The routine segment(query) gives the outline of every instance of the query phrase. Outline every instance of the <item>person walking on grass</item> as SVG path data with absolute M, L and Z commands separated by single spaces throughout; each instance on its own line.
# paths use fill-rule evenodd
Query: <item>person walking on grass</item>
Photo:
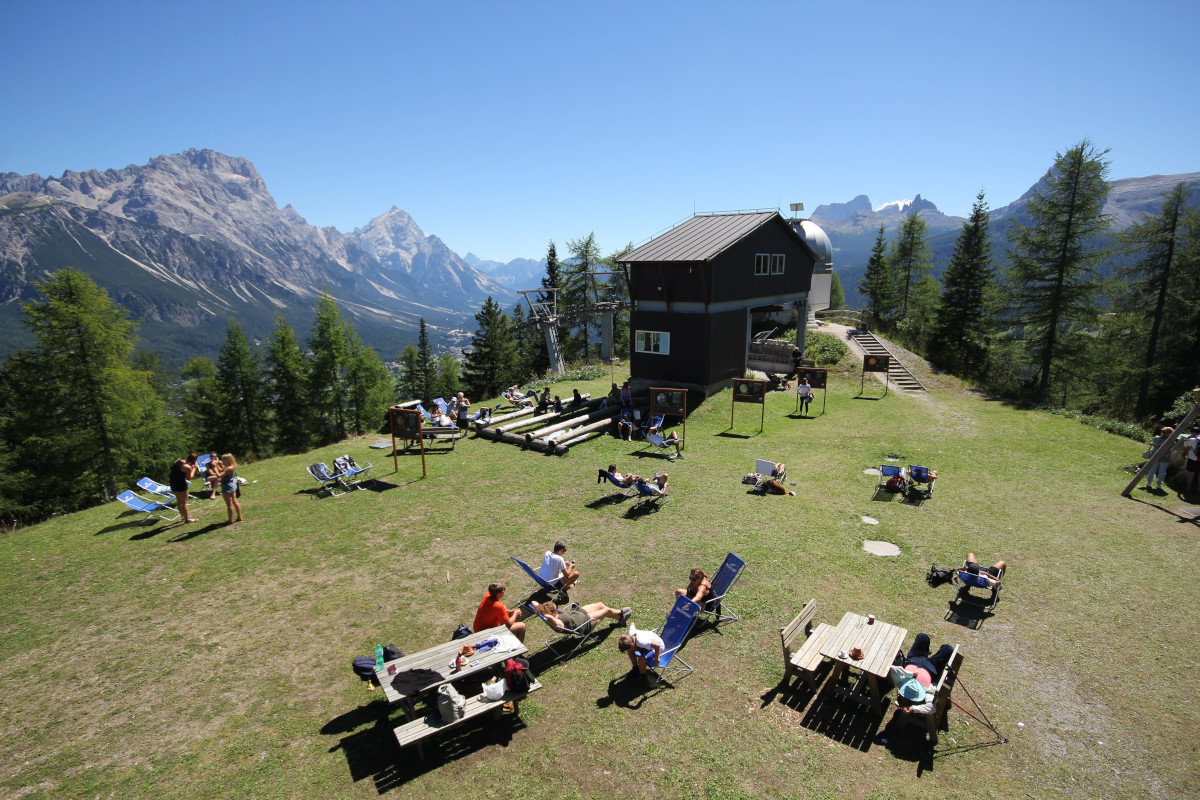
M 238 485 L 236 468 L 237 468 L 236 460 L 232 454 L 226 453 L 220 459 L 224 468 L 220 475 L 220 489 L 228 511 L 228 524 L 243 521 L 241 506 L 237 497 Z M 234 516 L 236 511 L 236 521 Z

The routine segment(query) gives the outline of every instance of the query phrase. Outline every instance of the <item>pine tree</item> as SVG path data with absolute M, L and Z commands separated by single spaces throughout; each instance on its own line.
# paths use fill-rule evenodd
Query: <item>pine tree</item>
M 351 431 L 357 436 L 379 429 L 385 419 L 385 411 L 394 396 L 391 377 L 386 366 L 375 350 L 366 345 L 351 322 L 345 321 L 345 334 L 347 345 L 347 356 L 345 375 L 348 405 L 348 419 Z
M 400 365 L 400 373 L 397 386 L 398 392 L 402 399 L 408 400 L 421 398 L 419 390 L 419 354 L 416 345 L 406 345 L 399 359 Z
M 131 367 L 130 360 L 136 338 L 136 325 L 105 291 L 79 270 L 67 267 L 37 286 L 42 298 L 24 304 L 25 323 L 36 339 L 32 351 L 12 355 L 5 367 L 0 409 L 0 430 L 8 460 L 4 484 L 6 515 L 27 519 L 78 508 L 98 500 L 114 498 L 121 486 L 149 471 L 166 468 L 179 431 L 177 423 L 168 417 L 147 373 Z
M 885 331 L 897 313 L 896 300 L 896 280 L 886 254 L 885 229 L 881 224 L 870 256 L 867 263 L 864 276 L 859 283 L 859 291 L 867 300 L 870 311 L 879 326 Z
M 247 340 L 237 321 L 229 321 L 226 338 L 218 359 L 217 381 L 220 410 L 217 427 L 219 449 L 243 455 L 254 454 L 260 457 L 267 455 L 266 446 L 270 440 L 269 421 L 263 370 L 256 353 Z
M 993 265 L 988 210 L 983 191 L 979 191 L 971 213 L 959 234 L 949 263 L 943 275 L 943 293 L 933 326 L 932 349 L 935 361 L 952 372 L 971 376 L 978 375 L 986 362 L 988 343 L 992 328 L 988 302 L 994 288 L 995 269 Z
M 1118 271 L 1113 310 L 1128 319 L 1119 337 L 1136 381 L 1134 393 L 1133 414 L 1138 419 L 1145 419 L 1151 412 L 1163 407 L 1182 391 L 1191 388 L 1196 377 L 1193 373 L 1200 358 L 1187 359 L 1187 354 L 1200 355 L 1200 331 L 1197 327 L 1200 292 L 1200 262 L 1197 258 L 1196 213 L 1187 210 L 1192 192 L 1182 182 L 1164 195 L 1159 213 L 1154 216 L 1146 215 L 1121 234 L 1120 242 L 1124 252 L 1135 256 L 1135 261 Z
M 890 250 L 888 261 L 896 280 L 899 306 L 899 318 L 904 321 L 910 315 L 913 290 L 931 271 L 932 266 L 929 246 L 926 239 L 928 229 L 926 221 L 916 213 L 910 213 L 904 220 Z
M 460 366 L 457 358 L 451 352 L 444 352 L 437 359 L 437 396 L 443 397 L 447 401 L 455 396 L 460 389 Z
M 517 359 L 508 316 L 502 313 L 498 304 L 489 296 L 475 317 L 479 327 L 473 338 L 471 351 L 468 355 L 464 367 L 464 380 L 470 397 L 478 399 L 496 397 L 515 379 Z
M 1008 275 L 1014 311 L 1026 343 L 1026 356 L 1034 371 L 1029 391 L 1034 400 L 1045 400 L 1052 388 L 1060 388 L 1065 399 L 1071 376 L 1078 373 L 1072 361 L 1084 353 L 1096 321 L 1098 283 L 1095 269 L 1108 255 L 1099 243 L 1100 236 L 1109 228 L 1109 218 L 1102 211 L 1108 193 L 1106 151 L 1098 151 L 1089 140 L 1083 140 L 1062 154 L 1057 154 L 1053 167 L 1033 191 L 1028 204 L 1029 226 L 1015 220 L 1008 232 L 1011 266 Z
M 584 237 L 567 242 L 572 257 L 565 270 L 563 290 L 560 294 L 560 313 L 567 310 L 573 315 L 572 334 L 564 344 L 566 360 L 587 359 L 594 357 L 590 346 L 595 338 L 593 334 L 594 317 L 586 311 L 594 301 L 595 278 L 593 274 L 601 262 L 601 255 L 593 232 Z
M 221 422 L 220 391 L 217 382 L 217 365 L 209 359 L 204 357 L 192 357 L 180 372 L 181 383 L 179 412 L 188 449 L 199 452 L 205 452 L 218 449 L 216 432 Z
M 274 421 L 276 451 L 288 453 L 299 453 L 307 450 L 311 442 L 311 413 L 306 397 L 309 368 L 294 331 L 282 316 L 278 316 L 268 343 L 266 356 L 267 388 L 267 403 Z
M 308 376 L 308 392 L 315 425 L 314 433 L 317 441 L 323 443 L 338 441 L 345 437 L 347 426 L 347 389 L 345 375 L 348 358 L 348 348 L 345 333 L 345 325 L 334 299 L 325 291 L 318 302 L 315 312 L 315 319 L 308 341 L 311 357 Z
M 418 368 L 416 388 L 418 392 L 417 396 L 426 404 L 430 404 L 433 398 L 434 382 L 436 375 L 436 366 L 431 352 L 427 328 L 424 318 L 422 317 L 419 324 L 418 353 Z
M 839 276 L 836 272 L 831 272 L 831 278 L 830 301 L 829 309 L 839 309 L 844 307 L 845 303 L 845 292 Z

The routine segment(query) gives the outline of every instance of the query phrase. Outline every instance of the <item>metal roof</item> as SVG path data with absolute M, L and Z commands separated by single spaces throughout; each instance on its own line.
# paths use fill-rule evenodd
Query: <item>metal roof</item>
M 775 217 L 782 219 L 777 211 L 705 215 L 699 215 L 692 218 L 621 257 L 620 263 L 649 262 L 702 262 L 710 260 Z

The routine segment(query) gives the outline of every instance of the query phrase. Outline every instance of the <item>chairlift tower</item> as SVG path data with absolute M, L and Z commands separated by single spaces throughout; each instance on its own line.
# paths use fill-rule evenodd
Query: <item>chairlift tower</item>
M 532 324 L 544 333 L 551 369 L 554 374 L 559 375 L 565 373 L 557 331 L 560 319 L 557 310 L 557 287 L 551 287 L 537 290 L 522 290 L 518 292 L 524 296 L 530 308 L 529 317 Z M 549 301 L 535 300 L 529 295 L 549 295 Z
M 602 359 L 609 360 L 614 348 L 615 312 L 630 307 L 630 302 L 617 299 L 611 281 L 597 281 L 596 276 L 615 276 L 628 280 L 623 272 L 603 271 L 591 271 L 587 273 L 591 298 L 584 306 L 564 309 L 558 309 L 557 301 L 558 286 L 531 290 L 518 290 L 526 299 L 530 309 L 527 323 L 544 332 L 551 368 L 555 375 L 565 372 L 557 330 L 560 325 L 570 325 L 582 318 L 596 316 L 600 317 Z M 532 296 L 548 296 L 549 300 L 536 299 Z

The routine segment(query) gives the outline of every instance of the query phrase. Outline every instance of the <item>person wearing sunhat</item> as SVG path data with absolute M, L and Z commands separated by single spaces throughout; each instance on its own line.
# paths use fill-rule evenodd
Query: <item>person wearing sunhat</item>
M 892 666 L 890 676 L 898 691 L 898 706 L 904 713 L 927 713 L 933 710 L 933 695 L 929 690 L 940 678 L 942 671 L 946 668 L 954 649 L 950 644 L 943 644 L 936 653 L 930 655 L 931 640 L 927 633 L 918 633 L 902 666 Z

